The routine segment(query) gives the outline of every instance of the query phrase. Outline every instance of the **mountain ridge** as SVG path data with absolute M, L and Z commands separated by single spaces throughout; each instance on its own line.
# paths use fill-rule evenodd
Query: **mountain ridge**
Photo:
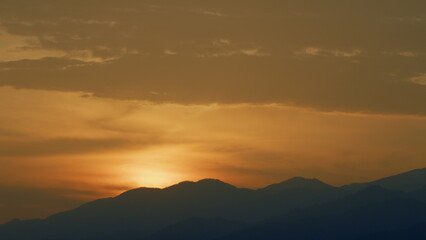
M 335 187 L 325 183 L 321 181 L 316 178 L 315 178 L 294 177 L 287 180 L 283 181 L 279 183 L 272 184 L 257 190 L 264 191 L 279 191 L 293 189 L 297 188 L 310 189 L 318 189 L 335 188 Z
M 386 177 L 369 182 L 363 183 L 355 183 L 342 186 L 343 189 L 354 191 L 364 188 L 368 186 L 378 185 L 390 189 L 394 189 L 404 191 L 414 191 L 420 189 L 426 185 L 426 168 L 419 168 L 421 169 L 416 169 L 398 174 Z
M 24 240 L 28 239 L 37 240 L 134 240 L 146 240 L 151 236 L 156 239 L 176 233 L 183 234 L 191 229 L 191 224 L 196 225 L 207 232 L 193 230 L 187 237 L 203 236 L 210 231 L 218 231 L 217 237 L 221 237 L 246 225 L 260 224 L 280 216 L 289 216 L 293 213 L 293 224 L 297 224 L 298 217 L 314 217 L 325 216 L 323 208 L 342 215 L 340 208 L 347 211 L 353 208 L 359 208 L 365 214 L 369 212 L 363 208 L 373 207 L 378 208 L 381 203 L 391 203 L 404 209 L 404 204 L 416 206 L 423 206 L 426 202 L 426 182 L 422 182 L 424 169 L 419 169 L 378 180 L 369 184 L 357 185 L 359 189 L 348 189 L 348 187 L 335 187 L 313 178 L 296 177 L 255 190 L 251 189 L 240 188 L 216 179 L 204 179 L 197 181 L 186 181 L 164 188 L 138 188 L 127 191 L 115 197 L 100 199 L 84 204 L 77 208 L 50 216 L 41 220 L 14 220 L 0 226 L 0 239 Z M 196 223 L 188 219 L 204 219 Z M 383 182 L 388 183 L 384 186 L 380 186 Z M 407 189 L 417 189 L 414 191 L 407 191 Z M 396 184 L 399 180 L 403 183 Z M 424 187 L 418 189 L 420 185 Z M 308 211 L 303 209 L 312 209 Z

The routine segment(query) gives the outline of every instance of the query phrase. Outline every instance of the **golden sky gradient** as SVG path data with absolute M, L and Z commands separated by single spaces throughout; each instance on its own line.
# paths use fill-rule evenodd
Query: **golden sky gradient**
M 207 178 L 217 178 L 239 186 L 255 188 L 296 176 L 315 177 L 334 185 L 370 180 L 426 166 L 426 17 L 426 2 L 410 0 L 345 1 L 235 0 L 155 0 L 30 1 L 0 0 L 0 222 L 15 218 L 42 217 L 95 198 L 111 196 L 127 189 L 142 186 L 163 187 L 180 181 Z

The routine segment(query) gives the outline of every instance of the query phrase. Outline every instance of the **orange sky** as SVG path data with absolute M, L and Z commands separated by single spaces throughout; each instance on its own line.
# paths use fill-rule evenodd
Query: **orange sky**
M 24 3 L 5 0 L 0 12 L 0 222 L 14 218 L 43 217 L 52 213 L 76 206 L 84 201 L 113 195 L 128 189 L 141 186 L 163 187 L 180 181 L 217 178 L 239 186 L 255 188 L 296 176 L 315 177 L 334 185 L 370 180 L 426 166 L 426 52 L 424 24 L 426 20 L 421 10 L 426 5 L 417 1 L 387 1 L 388 11 L 383 11 L 384 0 L 337 3 L 333 1 L 237 1 L 164 0 L 160 1 L 61 1 L 46 0 Z

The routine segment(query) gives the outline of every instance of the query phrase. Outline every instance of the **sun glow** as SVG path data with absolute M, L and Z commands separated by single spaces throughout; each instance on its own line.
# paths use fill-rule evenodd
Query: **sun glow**
M 142 169 L 135 169 L 134 172 L 135 177 L 134 175 L 132 178 L 139 186 L 148 187 L 163 188 L 169 186 L 178 182 L 185 178 L 184 177 L 178 174 L 174 173 L 170 171 L 166 171 L 162 169 L 146 168 Z
M 187 153 L 185 148 L 181 147 L 174 147 L 168 146 L 164 147 L 148 150 L 127 155 L 130 163 L 125 165 L 123 171 L 125 174 L 124 178 L 131 182 L 136 187 L 154 187 L 163 188 L 184 180 L 188 179 L 188 177 L 178 166 L 169 163 L 175 162 L 179 159 L 186 159 L 182 157 Z

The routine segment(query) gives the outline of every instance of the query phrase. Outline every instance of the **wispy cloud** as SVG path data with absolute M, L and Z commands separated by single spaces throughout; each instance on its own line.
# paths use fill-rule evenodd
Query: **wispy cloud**
M 410 81 L 416 84 L 422 85 L 426 85 L 426 73 L 422 73 L 424 74 L 420 74 L 417 76 L 410 78 Z
M 362 51 L 358 49 L 349 50 L 331 49 L 327 49 L 316 47 L 307 47 L 302 50 L 303 51 L 298 51 L 297 54 L 307 55 L 312 56 L 326 56 L 343 57 L 347 57 L 347 58 L 360 56 L 362 53 Z

